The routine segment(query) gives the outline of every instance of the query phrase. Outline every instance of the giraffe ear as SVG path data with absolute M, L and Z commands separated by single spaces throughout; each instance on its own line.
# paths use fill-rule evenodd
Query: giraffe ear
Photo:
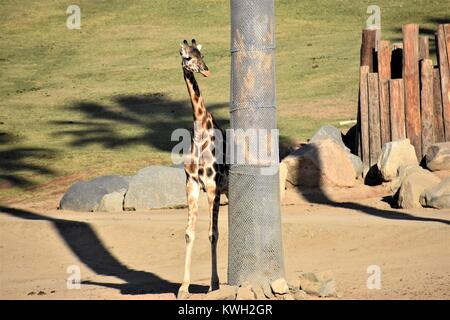
M 199 51 L 201 51 L 202 47 L 202 46 L 203 45 L 199 44 L 196 46 Z
M 184 44 L 180 44 L 180 55 L 184 58 L 188 58 L 189 56 L 187 49 L 186 51 L 186 46 Z

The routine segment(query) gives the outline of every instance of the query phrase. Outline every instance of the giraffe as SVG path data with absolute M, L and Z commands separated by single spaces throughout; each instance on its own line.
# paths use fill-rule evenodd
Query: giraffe
M 180 52 L 182 59 L 182 69 L 193 111 L 194 127 L 194 133 L 192 137 L 190 151 L 185 160 L 184 167 L 186 175 L 186 190 L 188 209 L 188 221 L 185 233 L 186 245 L 186 250 L 183 281 L 178 292 L 178 299 L 186 299 L 189 295 L 190 275 L 192 251 L 195 238 L 195 230 L 198 213 L 198 200 L 201 189 L 207 194 L 209 209 L 209 239 L 211 246 L 211 260 L 212 270 L 210 291 L 219 289 L 219 279 L 217 269 L 218 217 L 221 193 L 228 194 L 228 166 L 225 161 L 226 143 L 224 132 L 215 121 L 211 113 L 207 111 L 197 82 L 193 73 L 199 73 L 206 77 L 210 76 L 210 71 L 204 61 L 201 52 L 201 46 L 193 38 L 190 46 L 185 39 L 181 45 Z

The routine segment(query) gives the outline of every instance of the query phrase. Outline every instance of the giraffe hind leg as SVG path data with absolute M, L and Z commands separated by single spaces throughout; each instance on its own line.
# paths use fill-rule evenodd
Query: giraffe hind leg
M 220 191 L 217 187 L 216 183 L 207 183 L 207 191 L 209 207 L 210 218 L 209 229 L 209 238 L 211 246 L 211 282 L 210 291 L 219 289 L 219 280 L 217 268 L 217 245 L 219 233 L 218 230 L 218 219 L 220 200 Z

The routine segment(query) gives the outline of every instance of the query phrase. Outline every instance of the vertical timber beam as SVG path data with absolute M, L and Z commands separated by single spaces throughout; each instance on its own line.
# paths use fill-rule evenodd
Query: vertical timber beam
M 419 26 L 416 24 L 406 24 L 402 26 L 403 34 L 403 75 L 405 91 L 405 107 L 406 133 L 415 149 L 418 159 L 422 159 L 421 138 L 420 98 L 419 67 L 419 46 L 418 42 Z

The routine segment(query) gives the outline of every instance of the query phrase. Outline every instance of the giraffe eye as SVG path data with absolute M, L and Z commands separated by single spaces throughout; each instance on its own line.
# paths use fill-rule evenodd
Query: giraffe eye
M 185 58 L 185 60 L 189 61 L 193 58 L 190 57 L 186 57 L 188 58 Z

